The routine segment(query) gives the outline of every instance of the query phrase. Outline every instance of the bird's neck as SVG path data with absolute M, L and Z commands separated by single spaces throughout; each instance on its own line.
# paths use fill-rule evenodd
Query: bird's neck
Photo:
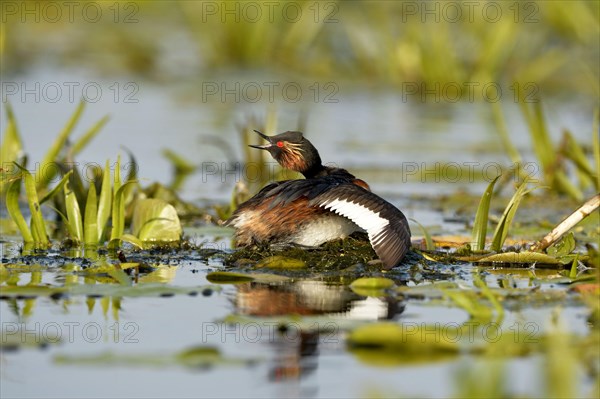
M 301 172 L 307 180 L 308 179 L 323 176 L 327 174 L 326 171 L 326 167 L 319 163 L 320 164 L 315 164 L 313 165 L 308 169 L 302 172 Z
M 344 169 L 335 167 L 325 166 L 321 164 L 312 167 L 308 170 L 302 173 L 306 179 L 322 177 L 332 175 L 336 175 L 345 176 L 350 178 L 354 178 L 354 176 Z

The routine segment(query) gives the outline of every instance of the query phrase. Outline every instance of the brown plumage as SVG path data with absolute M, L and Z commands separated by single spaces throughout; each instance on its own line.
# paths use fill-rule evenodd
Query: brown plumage
M 386 268 L 391 268 L 400 262 L 410 247 L 410 231 L 405 216 L 394 206 L 371 192 L 367 183 L 357 178 L 344 169 L 323 166 L 316 148 L 299 132 L 287 132 L 271 137 L 256 132 L 270 143 L 266 145 L 252 147 L 267 150 L 284 167 L 302 173 L 306 179 L 282 181 L 269 184 L 253 197 L 239 206 L 227 223 L 236 228 L 236 242 L 239 247 L 261 242 L 288 243 L 315 246 L 334 239 L 343 238 L 355 231 L 366 231 L 374 249 Z

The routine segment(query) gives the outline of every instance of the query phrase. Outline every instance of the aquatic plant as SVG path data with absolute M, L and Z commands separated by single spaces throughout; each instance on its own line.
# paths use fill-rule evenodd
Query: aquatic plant
M 8 189 L 6 196 L 6 204 L 9 215 L 17 226 L 23 238 L 25 244 L 32 244 L 37 248 L 47 248 L 50 244 L 46 227 L 46 222 L 41 210 L 41 205 L 52 197 L 59 190 L 53 190 L 40 200 L 35 184 L 35 180 L 31 173 L 19 164 L 14 163 L 21 171 L 21 175 L 13 180 Z M 20 209 L 19 200 L 22 180 L 24 182 L 27 200 L 31 214 L 30 226 L 28 226 Z M 62 187 L 70 176 L 66 174 L 56 187 Z
M 596 98 L 600 92 L 597 64 L 599 23 L 598 18 L 598 3 L 582 0 L 562 1 L 495 2 L 490 16 L 487 3 L 472 4 L 462 2 L 430 5 L 426 2 L 352 1 L 313 2 L 304 0 L 296 2 L 236 4 L 231 6 L 232 14 L 223 14 L 225 3 L 181 2 L 174 5 L 158 2 L 131 2 L 131 9 L 144 11 L 143 24 L 111 24 L 108 30 L 104 19 L 97 24 L 45 20 L 23 24 L 15 15 L 8 15 L 2 27 L 2 53 L 8 62 L 2 64 L 3 72 L 16 70 L 32 63 L 32 57 L 41 57 L 51 47 L 42 32 L 50 31 L 57 35 L 69 36 L 75 30 L 88 40 L 63 40 L 58 55 L 64 63 L 85 61 L 88 54 L 84 49 L 111 47 L 120 50 L 105 60 L 95 60 L 94 67 L 114 71 L 118 69 L 157 79 L 205 76 L 217 70 L 240 68 L 270 71 L 348 82 L 367 81 L 396 86 L 422 93 L 459 82 L 479 83 L 479 88 L 490 82 L 513 82 L 521 86 L 533 83 L 536 90 L 557 91 L 567 89 Z M 179 68 L 179 62 L 165 68 L 161 42 L 181 32 L 192 41 L 184 51 L 193 58 L 189 68 Z M 33 47 L 26 57 L 21 56 L 22 41 Z M 104 15 L 111 15 L 111 4 L 98 4 Z M 148 32 L 160 25 L 164 30 L 153 35 Z M 460 98 L 467 98 L 468 94 L 459 92 Z M 465 85 L 459 91 L 469 90 Z
M 596 166 L 591 166 L 583 146 L 575 140 L 573 136 L 568 130 L 564 130 L 561 143 L 557 146 L 552 143 L 541 101 L 530 103 L 524 101 L 523 93 L 519 92 L 519 104 L 529 132 L 533 149 L 542 171 L 541 183 L 553 192 L 566 195 L 578 201 L 583 199 L 585 190 L 592 186 L 595 191 L 600 191 L 600 153 L 598 141 L 599 110 L 595 112 L 592 126 L 593 158 Z M 521 169 L 522 158 L 518 151 L 512 143 L 505 125 L 500 103 L 493 103 L 493 113 L 497 131 L 505 148 L 506 153 L 515 165 L 521 178 L 534 178 L 534 176 L 529 176 Z M 569 174 L 570 169 L 574 169 L 579 181 L 578 185 L 574 184 Z
M 10 182 L 6 194 L 6 204 L 9 215 L 16 225 L 24 241 L 26 248 L 32 246 L 42 249 L 50 246 L 47 224 L 40 206 L 53 198 L 54 204 L 53 209 L 62 219 L 66 234 L 71 240 L 70 246 L 76 247 L 82 244 L 87 248 L 96 248 L 109 239 L 109 248 L 119 248 L 123 237 L 136 245 L 145 242 L 159 241 L 164 242 L 178 241 L 181 237 L 181 225 L 174 207 L 159 199 L 135 201 L 131 190 L 137 183 L 137 166 L 134 156 L 130 154 L 129 172 L 123 183 L 121 176 L 121 161 L 118 155 L 112 178 L 109 159 L 107 160 L 104 169 L 96 168 L 94 178 L 86 184 L 73 163 L 59 156 L 83 111 L 85 102 L 81 102 L 74 113 L 45 156 L 42 165 L 53 164 L 59 168 L 40 167 L 41 173 L 34 175 L 22 165 L 13 161 L 17 173 L 3 173 L 2 183 Z M 9 104 L 7 104 L 8 122 L 6 134 L 1 151 L 3 159 L 23 159 L 21 142 L 19 138 L 16 121 Z M 93 126 L 68 149 L 68 157 L 73 158 L 100 130 L 107 120 L 106 116 Z M 24 183 L 26 198 L 31 214 L 31 220 L 29 226 L 20 210 L 19 200 L 22 182 Z M 129 213 L 137 215 L 133 227 L 136 235 L 125 234 L 126 221 Z M 60 169 L 63 174 L 61 180 L 49 191 L 48 186 Z M 132 204 L 131 210 L 126 212 L 127 204 Z
M 529 180 L 525 180 L 516 190 L 506 206 L 504 211 L 497 225 L 492 238 L 490 249 L 496 252 L 500 251 L 506 239 L 517 210 L 522 199 L 529 193 L 537 188 L 528 189 Z M 489 209 L 494 187 L 500 176 L 498 176 L 489 183 L 480 200 L 472 230 L 472 245 L 474 250 L 479 251 L 484 250 L 487 230 Z

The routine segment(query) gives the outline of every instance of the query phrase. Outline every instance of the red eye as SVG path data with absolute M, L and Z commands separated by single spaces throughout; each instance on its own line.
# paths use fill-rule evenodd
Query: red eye
M 278 141 L 276 144 L 277 146 L 281 148 L 282 146 L 283 148 L 284 144 L 282 141 Z

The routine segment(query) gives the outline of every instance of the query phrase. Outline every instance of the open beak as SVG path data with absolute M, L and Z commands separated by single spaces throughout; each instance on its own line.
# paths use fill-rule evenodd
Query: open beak
M 249 147 L 253 147 L 254 148 L 267 150 L 274 145 L 272 143 L 270 137 L 260 132 L 261 131 L 254 130 L 254 132 L 261 136 L 261 137 L 269 142 L 268 144 L 262 145 L 249 145 Z

